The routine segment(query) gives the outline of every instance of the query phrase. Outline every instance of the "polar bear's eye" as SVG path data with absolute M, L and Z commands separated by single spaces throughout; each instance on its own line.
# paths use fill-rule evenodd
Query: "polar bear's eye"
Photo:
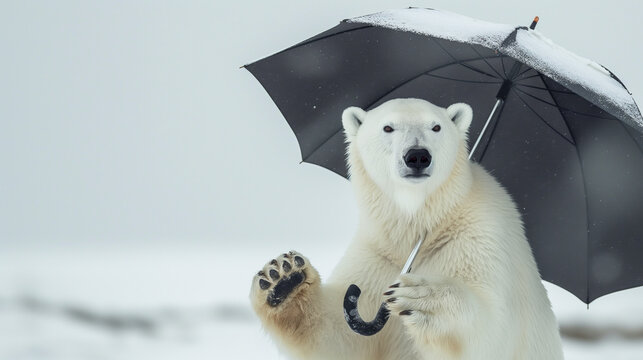
M 441 129 L 440 125 L 436 125 L 431 129 L 435 132 L 439 132 Z
M 394 129 L 391 127 L 387 125 L 387 126 L 384 127 L 383 130 L 388 133 L 393 132 Z

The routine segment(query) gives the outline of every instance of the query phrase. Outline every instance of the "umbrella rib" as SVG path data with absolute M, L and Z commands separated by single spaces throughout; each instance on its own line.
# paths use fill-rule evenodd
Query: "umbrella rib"
M 520 79 L 517 80 L 525 80 L 537 77 L 539 77 L 539 74 L 535 74 L 527 77 L 524 77 Z
M 329 141 L 335 136 L 343 129 L 343 125 L 339 125 L 341 126 L 336 130 L 321 143 L 312 150 L 311 150 L 309 154 L 304 157 L 303 157 L 301 162 L 304 162 L 308 160 L 315 152 Z
M 541 76 L 538 74 L 540 73 L 536 73 L 536 74 L 525 77 L 519 78 L 516 79 L 516 81 L 531 79 L 532 78 Z M 533 70 L 537 72 L 535 69 L 529 68 L 529 70 Z
M 478 60 L 480 58 L 475 58 L 463 60 L 458 60 L 454 58 L 449 54 L 455 61 L 435 67 L 435 68 L 424 71 L 410 78 L 395 86 L 390 90 L 379 97 L 368 105 L 365 109 L 368 109 L 382 99 L 390 94 L 394 91 L 410 82 L 415 80 L 424 75 L 436 76 L 429 73 L 453 65 L 460 64 L 463 62 Z M 342 130 L 341 124 L 340 127 L 329 136 L 322 142 L 308 153 L 308 155 L 302 157 L 302 162 L 307 161 L 317 150 L 323 146 L 338 133 Z M 484 73 L 487 75 L 492 76 L 488 74 Z
M 596 118 L 605 120 L 616 121 L 622 126 L 624 130 L 641 151 L 643 154 L 643 149 L 634 138 L 630 133 L 625 126 L 622 121 L 617 118 L 610 118 L 602 117 L 595 115 L 578 112 L 573 110 L 558 106 L 556 101 L 554 105 L 547 102 L 546 103 L 559 108 L 567 112 L 571 112 L 579 115 Z M 531 96 L 535 99 L 545 102 L 545 101 L 523 91 L 521 91 L 525 94 Z M 579 96 L 574 93 L 569 93 L 572 94 Z M 553 92 L 555 90 L 549 90 Z M 561 111 L 561 115 L 562 113 L 564 111 Z M 544 79 L 543 82 L 544 84 Z
M 589 207 L 586 181 L 584 172 L 583 163 L 577 146 L 574 146 L 574 149 L 577 155 L 578 160 L 583 184 L 583 192 L 585 203 L 586 227 L 589 234 Z M 589 305 L 589 260 L 589 236 L 587 234 L 586 249 L 586 294 L 586 298 L 585 303 Z M 559 106 L 555 98 L 552 95 L 552 100 L 554 101 L 554 105 L 558 108 L 566 124 L 566 119 L 564 114 L 562 110 L 563 108 Z M 541 79 L 545 87 L 548 88 L 547 84 L 541 73 L 537 72 Z M 568 127 L 570 136 L 575 144 L 577 142 L 573 133 Z
M 431 40 L 439 47 L 450 57 L 454 60 L 454 64 L 458 64 L 469 69 L 480 73 L 493 78 L 497 77 L 492 74 L 490 74 L 479 69 L 473 67 L 469 65 L 466 65 L 458 61 L 456 57 L 455 57 L 443 46 L 434 37 L 430 37 Z M 481 56 L 477 57 L 467 61 L 470 61 L 479 60 Z
M 493 72 L 496 73 L 499 78 L 503 78 L 504 79 L 502 75 L 488 62 L 486 58 L 482 56 L 478 50 L 471 44 L 468 44 L 472 50 L 478 54 L 482 60 L 486 63 Z
M 527 65 L 527 69 L 523 71 L 514 77 L 515 80 L 522 80 L 520 77 L 531 70 L 537 71 L 536 70 L 528 66 Z M 524 78 L 526 79 L 530 78 L 528 77 L 529 78 Z
M 497 79 L 497 77 L 492 74 L 485 72 L 470 65 L 469 65 L 462 63 L 455 63 L 476 72 L 488 76 L 492 78 Z M 480 58 L 477 58 L 473 60 L 477 60 Z
M 523 103 L 526 106 L 546 125 L 553 131 L 556 133 L 572 145 L 576 146 L 575 145 L 575 143 L 571 141 L 565 136 L 562 134 L 551 125 L 534 109 L 522 98 L 519 93 L 515 93 L 518 97 Z
M 419 75 L 417 76 L 439 70 L 452 65 L 462 65 L 466 67 L 465 64 L 465 63 L 477 60 L 479 60 L 478 56 L 475 58 L 471 58 L 463 60 L 458 60 L 456 59 L 452 62 L 441 65 L 438 66 L 432 69 L 426 71 Z M 495 78 L 493 79 L 497 79 L 496 77 L 491 74 L 485 72 L 475 68 L 469 67 L 467 67 L 473 71 L 479 72 L 479 73 Z
M 469 83 L 489 84 L 499 84 L 502 82 L 498 81 L 493 82 L 491 81 L 476 81 L 470 80 L 458 79 L 446 77 L 441 76 L 429 73 L 424 73 L 420 75 L 422 75 L 434 77 L 442 79 L 457 81 Z
M 537 73 L 540 77 L 542 83 L 546 91 L 548 91 L 551 98 L 554 103 L 554 106 L 558 109 L 560 114 L 567 129 L 567 131 L 570 135 L 575 145 L 575 140 L 571 134 L 572 134 L 571 130 L 567 124 L 567 120 L 565 115 L 561 109 L 558 102 L 552 93 L 554 89 L 550 89 L 547 83 L 543 74 L 537 71 Z M 522 85 L 525 86 L 527 85 Z
M 613 120 L 613 119 L 600 116 L 591 114 L 588 114 L 569 109 L 564 107 L 553 104 L 545 100 L 539 98 L 535 96 L 517 88 L 516 89 L 516 90 L 521 92 L 526 95 L 538 101 L 540 101 L 551 106 L 553 106 L 557 107 L 562 111 L 570 112 L 573 113 L 584 116 L 601 119 L 609 120 Z
M 643 153 L 643 149 L 632 135 L 625 126 L 625 125 L 621 120 L 617 119 L 616 120 L 621 126 L 628 135 L 637 146 L 642 153 Z M 539 73 L 541 76 L 542 81 L 547 90 L 551 92 L 556 92 L 556 90 L 550 89 L 549 88 L 546 83 L 544 78 L 543 78 L 542 74 Z M 559 108 L 558 103 L 554 97 L 552 95 L 552 99 L 557 107 Z M 587 114 L 587 115 L 576 112 L 578 114 L 592 117 L 592 115 Z M 578 95 L 572 92 L 567 93 L 569 94 L 573 94 L 577 96 L 579 96 Z M 563 120 L 565 118 L 563 113 L 561 110 L 561 116 L 563 116 Z M 612 119 L 604 118 L 600 119 L 610 120 Z M 562 92 L 560 93 L 564 93 L 566 92 Z M 571 135 L 571 130 L 570 133 Z
M 498 125 L 500 122 L 501 117 L 505 107 L 504 102 L 498 111 L 498 113 L 496 117 L 497 120 L 493 123 L 493 126 L 490 131 L 488 136 L 488 140 L 485 144 L 481 154 L 477 161 L 478 163 L 482 162 L 485 156 L 489 146 L 491 142 L 491 138 L 492 138 L 496 130 Z
M 460 60 L 454 59 L 455 61 L 435 67 L 435 68 L 424 71 L 408 79 L 397 85 L 387 92 L 368 105 L 366 108 L 367 109 L 394 91 L 412 81 L 424 75 L 428 75 L 435 76 L 434 74 L 430 74 L 431 72 L 439 70 L 446 67 L 459 64 L 462 65 L 463 62 L 467 62 L 477 60 L 480 58 L 471 58 L 473 59 Z M 489 74 L 484 73 L 488 76 Z
M 551 93 L 559 93 L 564 94 L 577 95 L 576 93 L 569 91 L 562 90 L 558 90 L 540 87 L 532 85 L 522 84 L 516 83 L 516 85 L 522 86 L 530 88 L 542 90 L 547 91 Z
M 504 78 L 507 78 L 507 74 L 504 62 L 504 57 L 505 59 L 504 55 L 502 58 L 501 56 L 501 63 L 504 76 Z
M 589 231 L 589 206 L 587 192 L 587 185 L 585 179 L 584 173 L 583 166 L 578 148 L 575 145 L 574 149 L 575 148 L 579 162 L 581 173 L 583 180 L 583 186 L 586 209 L 586 220 L 588 229 Z M 589 275 L 590 259 L 589 254 L 590 250 L 589 243 L 587 243 L 586 254 L 587 263 L 586 264 L 586 302 L 589 308 L 590 296 L 589 292 L 590 284 Z M 627 129 L 624 123 L 618 119 L 616 120 L 623 128 L 642 153 L 643 153 L 643 150 Z M 538 73 L 541 75 L 542 82 L 547 90 L 552 91 L 548 86 L 542 74 Z M 555 106 L 561 109 L 558 105 L 558 103 L 555 98 L 552 96 Z M 569 131 L 570 137 L 576 142 L 573 132 Z M 563 112 L 559 110 L 564 120 L 565 120 L 565 116 Z M 604 119 L 607 120 L 612 120 L 610 119 Z

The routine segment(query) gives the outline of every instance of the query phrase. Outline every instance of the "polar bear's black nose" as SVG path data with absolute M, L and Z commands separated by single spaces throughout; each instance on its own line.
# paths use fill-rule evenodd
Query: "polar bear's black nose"
M 407 166 L 408 167 L 414 169 L 421 170 L 429 167 L 432 158 L 428 150 L 424 149 L 410 149 L 403 158 Z

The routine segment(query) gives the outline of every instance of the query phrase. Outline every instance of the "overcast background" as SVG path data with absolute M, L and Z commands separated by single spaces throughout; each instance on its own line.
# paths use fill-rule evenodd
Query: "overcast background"
M 567 49 L 603 64 L 620 77 L 640 104 L 643 97 L 641 2 L 628 0 L 596 1 L 315 1 L 0 1 L 0 305 L 34 296 L 46 303 L 83 303 L 104 309 L 239 303 L 241 307 L 221 308 L 246 321 L 238 334 L 258 333 L 258 326 L 246 311 L 246 295 L 251 274 L 274 255 L 288 249 L 299 249 L 317 262 L 323 276 L 328 274 L 355 230 L 357 213 L 348 181 L 329 171 L 300 161 L 298 146 L 290 129 L 259 83 L 241 66 L 271 54 L 336 25 L 342 19 L 393 8 L 411 6 L 434 7 L 494 22 L 528 26 L 535 15 L 540 16 L 539 31 Z M 12 341 L 0 334 L 0 358 L 93 358 L 58 351 L 55 345 L 69 341 L 76 346 L 112 341 L 85 338 L 83 327 L 61 333 L 72 334 L 54 344 L 46 342 L 63 326 L 29 317 L 31 326 L 26 326 L 25 315 L 4 315 L 14 320 L 3 331 L 18 334 Z M 596 302 L 598 310 L 577 314 L 586 307 L 565 292 L 550 286 L 558 318 L 573 313 L 576 323 L 609 306 L 609 296 Z M 141 357 L 146 351 L 111 356 L 113 345 L 88 352 L 106 358 Z M 199 348 L 194 358 L 215 357 L 219 346 Z M 639 304 L 642 291 L 633 290 L 624 304 Z M 622 317 L 643 320 L 621 308 Z M 236 326 L 234 320 L 218 329 Z M 178 351 L 177 356 L 189 358 L 188 353 Z

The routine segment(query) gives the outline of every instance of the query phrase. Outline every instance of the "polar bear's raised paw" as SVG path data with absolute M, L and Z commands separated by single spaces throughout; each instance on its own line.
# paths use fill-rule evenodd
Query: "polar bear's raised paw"
M 272 307 L 276 307 L 281 304 L 300 288 L 300 285 L 304 284 L 308 278 L 312 269 L 304 256 L 294 251 L 290 251 L 281 255 L 267 263 L 262 270 L 257 273 L 254 280 L 255 291 L 264 293 L 267 304 Z

